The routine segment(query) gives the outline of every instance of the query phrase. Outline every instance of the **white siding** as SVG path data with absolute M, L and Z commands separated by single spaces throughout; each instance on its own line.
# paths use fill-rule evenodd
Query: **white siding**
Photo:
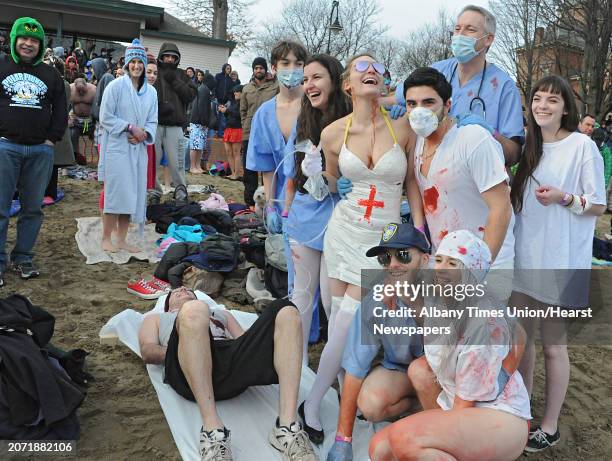
M 144 46 L 148 48 L 148 51 L 157 57 L 161 44 L 165 41 L 169 41 L 176 44 L 181 54 L 180 67 L 184 69 L 189 66 L 203 70 L 207 69 L 214 75 L 220 72 L 223 64 L 227 62 L 230 49 L 222 47 L 184 41 L 163 39 L 157 37 L 147 36 L 146 32 L 141 35 L 141 40 Z

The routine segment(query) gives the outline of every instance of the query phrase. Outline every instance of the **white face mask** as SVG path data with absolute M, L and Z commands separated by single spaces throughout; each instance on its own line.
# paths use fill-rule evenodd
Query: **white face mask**
M 427 137 L 431 135 L 438 127 L 440 121 L 437 114 L 427 108 L 421 107 L 417 107 L 412 109 L 409 115 L 409 121 L 412 128 L 415 133 L 420 136 Z

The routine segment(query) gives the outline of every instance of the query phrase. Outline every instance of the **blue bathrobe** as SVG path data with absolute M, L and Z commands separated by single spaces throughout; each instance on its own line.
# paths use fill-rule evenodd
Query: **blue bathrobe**
M 99 179 L 104 182 L 105 194 L 104 213 L 131 215 L 132 222 L 144 224 L 146 212 L 147 151 L 146 144 L 154 144 L 158 119 L 157 91 L 145 81 L 140 90 L 136 91 L 128 74 L 114 80 L 108 84 L 102 99 L 100 113 L 100 122 L 103 128 L 101 142 L 101 161 L 99 165 Z M 143 127 L 147 135 L 146 141 L 135 145 L 129 143 L 126 128 L 130 124 Z

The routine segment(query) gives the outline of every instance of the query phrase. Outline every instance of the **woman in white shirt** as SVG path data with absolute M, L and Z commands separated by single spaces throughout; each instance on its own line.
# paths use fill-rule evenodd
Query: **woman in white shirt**
M 548 76 L 536 83 L 532 91 L 528 108 L 528 127 L 524 152 L 512 187 L 511 198 L 516 214 L 515 239 L 515 281 L 510 306 L 528 306 L 533 309 L 545 308 L 550 305 L 568 308 L 585 307 L 588 303 L 588 281 L 577 280 L 578 275 L 585 275 L 591 267 L 592 243 L 597 217 L 605 211 L 604 164 L 595 144 L 588 136 L 577 132 L 578 115 L 571 87 L 565 79 L 557 76 Z M 558 443 L 560 436 L 557 425 L 568 384 L 570 370 L 565 325 L 558 321 L 545 320 L 539 324 L 544 349 L 546 376 L 546 407 L 540 426 L 531 432 L 526 451 L 538 452 Z M 532 341 L 527 347 L 520 368 L 530 394 L 532 389 L 535 352 Z M 523 323 L 528 335 L 533 338 L 536 321 Z
M 426 359 L 441 387 L 437 400 L 439 408 L 423 411 L 407 417 L 377 432 L 370 443 L 369 455 L 372 461 L 385 461 L 409 459 L 506 460 L 519 458 L 527 441 L 530 416 L 529 397 L 519 372 L 508 373 L 501 364 L 511 352 L 514 334 L 513 321 L 502 317 L 487 317 L 469 316 L 465 306 L 497 309 L 494 299 L 486 296 L 467 299 L 443 297 L 425 300 L 425 306 L 436 306 L 450 312 L 463 312 L 462 318 L 426 318 L 426 326 L 450 327 L 450 334 L 428 335 L 424 337 Z M 435 281 L 447 290 L 447 286 L 470 285 L 477 286 L 482 283 L 492 261 L 491 253 L 486 243 L 468 230 L 459 230 L 448 234 L 441 242 L 435 256 Z

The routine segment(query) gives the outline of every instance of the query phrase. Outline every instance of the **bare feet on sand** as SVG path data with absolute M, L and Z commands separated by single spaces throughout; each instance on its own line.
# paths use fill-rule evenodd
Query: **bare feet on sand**
M 130 245 L 126 242 L 118 242 L 116 246 L 119 250 L 123 250 L 127 251 L 131 253 L 139 253 L 143 251 L 139 248 L 135 246 Z
M 199 169 L 191 169 L 190 168 L 189 173 L 194 174 L 203 174 L 204 172 L 203 170 Z
M 118 249 L 117 247 L 113 245 L 112 241 L 108 240 L 102 240 L 102 245 L 101 243 L 102 249 L 103 251 L 108 252 L 114 253 L 118 251 Z

